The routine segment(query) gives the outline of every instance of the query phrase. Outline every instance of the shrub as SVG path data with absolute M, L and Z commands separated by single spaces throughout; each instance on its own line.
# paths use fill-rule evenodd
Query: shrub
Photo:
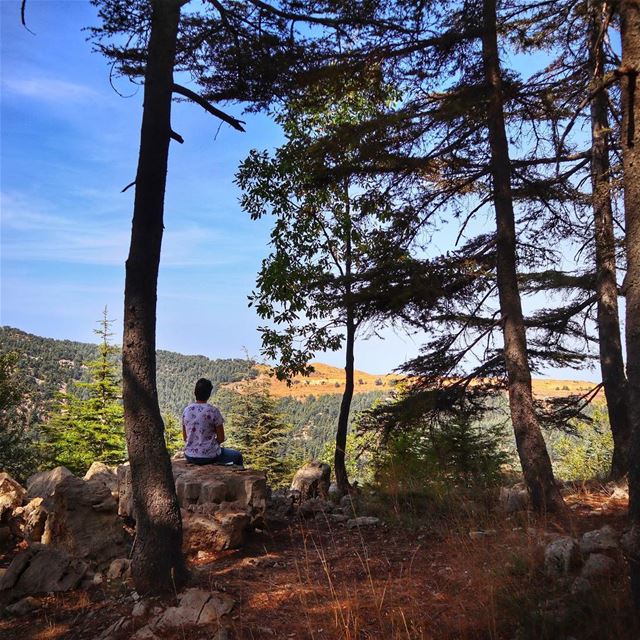
M 597 478 L 602 479 L 606 478 L 610 472 L 613 449 L 613 439 L 605 407 L 600 407 L 595 409 L 590 421 L 586 420 L 577 420 L 572 423 L 573 432 L 569 434 L 562 434 L 551 439 L 551 450 L 556 476 L 566 480 L 584 480 Z

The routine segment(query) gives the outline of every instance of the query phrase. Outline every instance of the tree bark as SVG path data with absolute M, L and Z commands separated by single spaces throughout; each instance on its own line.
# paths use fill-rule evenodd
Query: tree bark
M 171 128 L 170 121 L 174 64 L 180 9 L 179 0 L 152 0 L 152 15 L 145 76 L 144 102 L 130 249 L 126 267 L 123 346 L 123 393 L 126 435 L 132 478 L 136 533 L 132 562 L 132 574 L 136 589 L 140 594 L 172 592 L 184 582 L 186 572 L 182 551 L 182 526 L 170 461 L 164 439 L 164 427 L 158 403 L 156 380 L 156 351 L 155 347 L 157 284 L 163 229 L 163 211 Z
M 491 170 L 497 230 L 497 282 L 502 319 L 504 342 L 504 355 L 508 381 L 510 410 L 518 452 L 526 482 L 534 509 L 539 512 L 554 512 L 565 515 L 565 505 L 554 479 L 550 460 L 534 408 L 525 329 L 517 278 L 515 221 L 511 188 L 510 162 L 504 117 L 504 98 L 497 43 L 496 10 L 496 0 L 483 0 L 483 27 L 482 46 L 484 71 L 489 95 L 487 107 L 487 119 L 491 157 Z
M 640 0 L 621 0 L 620 6 L 622 53 L 622 122 L 621 139 L 624 179 L 625 239 L 627 259 L 627 271 L 625 281 L 626 312 L 627 396 L 630 431 L 629 470 L 629 487 L 630 497 L 629 512 L 631 528 L 628 547 L 630 563 L 631 585 L 636 614 L 640 613 L 640 130 L 640 92 L 638 87 L 640 71 Z
M 626 474 L 628 464 L 629 426 L 627 414 L 626 391 L 627 384 L 622 351 L 618 304 L 618 290 L 616 278 L 616 251 L 610 185 L 608 100 L 606 91 L 598 91 L 591 102 L 591 121 L 592 131 L 591 164 L 592 198 L 594 214 L 597 311 L 599 345 L 601 373 L 614 445 L 611 472 L 612 479 L 619 479 Z M 601 86 L 604 79 L 604 56 L 603 39 L 600 35 L 606 15 L 606 4 L 596 0 L 591 7 L 591 37 L 589 61 L 593 87 Z
M 354 391 L 354 349 L 356 325 L 354 315 L 351 284 L 352 268 L 352 235 L 351 214 L 349 202 L 348 184 L 345 189 L 345 266 L 344 270 L 345 280 L 346 341 L 345 350 L 345 388 L 341 402 L 336 435 L 336 444 L 334 460 L 334 468 L 337 486 L 341 494 L 347 494 L 350 488 L 345 462 L 346 454 L 346 445 L 350 408 Z

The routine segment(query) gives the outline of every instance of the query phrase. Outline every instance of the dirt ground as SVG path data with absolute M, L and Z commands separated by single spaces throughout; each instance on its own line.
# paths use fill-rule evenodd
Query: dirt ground
M 560 595 L 566 597 L 570 584 L 548 580 L 542 570 L 544 544 L 561 530 L 553 521 L 540 521 L 527 514 L 509 518 L 475 514 L 434 521 L 423 515 L 410 519 L 399 517 L 391 516 L 375 527 L 350 530 L 321 520 L 296 522 L 277 531 L 255 533 L 244 549 L 211 554 L 202 552 L 191 560 L 192 585 L 224 590 L 237 601 L 225 624 L 230 640 L 295 639 L 329 640 L 410 639 L 459 639 L 526 640 L 530 638 L 637 640 L 640 636 L 631 626 L 626 563 L 619 557 L 620 573 L 597 586 L 596 597 L 580 598 L 563 623 L 549 622 L 548 611 Z M 133 604 L 130 587 L 121 583 L 101 584 L 88 590 L 43 597 L 41 609 L 25 617 L 0 619 L 0 637 L 14 640 L 95 639 L 118 618 L 130 615 Z M 626 516 L 626 502 L 610 500 L 604 491 L 592 490 L 566 496 L 572 512 L 572 535 L 610 524 L 622 532 Z M 183 629 L 164 638 L 216 638 L 215 629 Z M 490 533 L 473 541 L 469 531 L 482 529 Z M 119 638 L 129 638 L 134 631 L 119 634 Z

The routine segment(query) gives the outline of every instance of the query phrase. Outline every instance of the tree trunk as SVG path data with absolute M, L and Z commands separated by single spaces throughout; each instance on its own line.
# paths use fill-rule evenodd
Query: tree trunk
M 627 401 L 630 428 L 629 479 L 630 502 L 629 511 L 631 530 L 629 549 L 631 584 L 636 613 L 640 612 L 640 130 L 640 92 L 639 88 L 640 56 L 640 0 L 622 0 L 620 4 L 622 55 L 622 69 L 625 73 L 622 78 L 622 124 L 621 139 L 624 179 L 625 240 L 627 257 L 627 272 L 625 282 L 626 310 Z
M 341 403 L 336 436 L 336 446 L 334 462 L 336 481 L 341 494 L 347 494 L 350 487 L 345 462 L 345 454 L 350 408 L 354 390 L 354 356 L 355 326 L 352 309 L 347 309 L 346 338 L 345 379 L 345 388 Z
M 152 18 L 145 76 L 144 103 L 130 250 L 126 265 L 123 352 L 123 393 L 126 435 L 132 478 L 136 533 L 132 562 L 132 574 L 136 589 L 140 594 L 172 592 L 183 583 L 186 573 L 182 551 L 182 526 L 170 461 L 164 441 L 164 429 L 157 398 L 155 344 L 157 284 L 163 229 L 163 211 L 171 127 L 170 122 L 174 62 L 180 9 L 178 0 L 152 0 Z
M 518 452 L 526 482 L 534 509 L 539 512 L 555 512 L 564 515 L 565 506 L 555 482 L 548 453 L 534 409 L 525 330 L 516 270 L 516 235 L 511 186 L 510 163 L 503 108 L 504 103 L 502 81 L 498 55 L 495 0 L 483 0 L 484 29 L 482 38 L 483 64 L 489 96 L 487 107 L 488 130 L 491 153 L 491 170 L 497 230 L 497 282 L 503 327 L 505 362 L 508 380 L 510 409 Z
M 592 145 L 591 150 L 591 165 L 592 197 L 594 213 L 597 309 L 600 360 L 601 372 L 614 445 L 611 473 L 612 478 L 617 479 L 626 475 L 629 443 L 629 427 L 627 414 L 626 393 L 627 382 L 624 367 L 620 330 L 618 306 L 618 292 L 616 278 L 616 252 L 610 188 L 610 173 L 608 137 L 609 128 L 607 92 L 599 91 L 591 102 Z M 601 85 L 604 79 L 604 60 L 603 39 L 600 34 L 606 14 L 606 5 L 601 2 L 594 2 L 591 8 L 591 37 L 589 61 L 593 87 Z
M 345 283 L 346 336 L 345 357 L 345 388 L 341 403 L 336 436 L 336 446 L 334 460 L 334 468 L 337 486 L 341 494 L 347 494 L 350 488 L 345 461 L 347 435 L 350 410 L 354 389 L 354 350 L 356 323 L 354 317 L 351 282 L 352 270 L 352 231 L 348 184 L 345 184 L 345 265 L 344 269 Z

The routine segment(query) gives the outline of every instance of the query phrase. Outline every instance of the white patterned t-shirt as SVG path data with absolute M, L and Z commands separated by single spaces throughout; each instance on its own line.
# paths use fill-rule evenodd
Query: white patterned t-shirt
M 192 403 L 185 408 L 182 415 L 182 424 L 186 434 L 185 455 L 194 458 L 215 458 L 222 452 L 216 436 L 216 426 L 223 425 L 223 418 L 218 408 L 206 403 Z

